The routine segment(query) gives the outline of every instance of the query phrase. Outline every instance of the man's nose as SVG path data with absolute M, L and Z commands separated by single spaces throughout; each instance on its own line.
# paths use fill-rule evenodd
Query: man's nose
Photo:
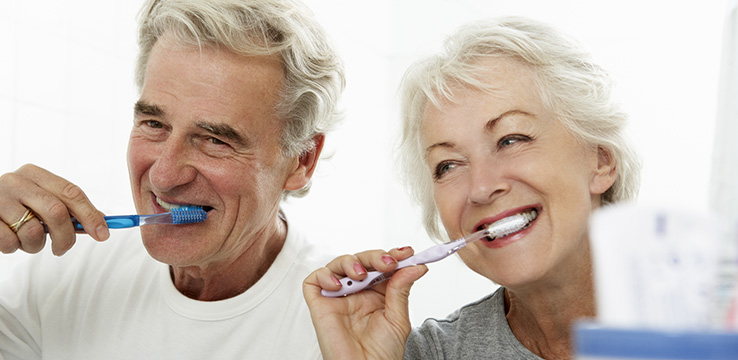
M 194 148 L 185 141 L 171 136 L 162 145 L 161 152 L 156 159 L 149 172 L 150 182 L 154 189 L 159 191 L 166 192 L 171 190 L 181 185 L 187 184 L 195 180 L 197 175 L 197 171 L 193 164 Z

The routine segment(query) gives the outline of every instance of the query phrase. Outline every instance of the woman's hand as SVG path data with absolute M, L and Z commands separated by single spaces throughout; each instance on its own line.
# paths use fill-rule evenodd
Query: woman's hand
M 94 229 L 87 233 L 99 242 L 109 237 L 108 229 L 102 213 L 94 207 L 81 189 L 68 181 L 34 165 L 26 164 L 16 171 L 0 176 L 0 238 L 0 251 L 7 254 L 20 250 L 30 253 L 37 253 L 45 246 L 46 236 L 40 220 L 48 227 L 54 255 L 62 255 L 72 247 L 77 237 L 69 216 L 74 216 L 85 229 Z M 19 222 L 25 214 L 31 216 L 27 222 Z M 32 212 L 27 214 L 28 209 Z M 11 227 L 15 224 L 16 228 Z
M 425 265 L 407 267 L 397 271 L 390 279 L 371 288 L 348 296 L 336 298 L 323 297 L 321 290 L 335 291 L 341 288 L 338 277 L 347 276 L 355 280 L 361 280 L 366 277 L 367 271 L 376 270 L 384 272 L 394 271 L 398 260 L 403 260 L 413 254 L 413 250 L 408 247 L 389 251 L 375 250 L 363 252 L 355 255 L 344 255 L 333 260 L 326 267 L 316 270 L 306 278 L 303 284 L 303 293 L 309 307 L 324 359 L 403 359 L 405 343 L 411 328 L 408 312 L 408 298 L 410 289 L 414 282 L 428 272 Z

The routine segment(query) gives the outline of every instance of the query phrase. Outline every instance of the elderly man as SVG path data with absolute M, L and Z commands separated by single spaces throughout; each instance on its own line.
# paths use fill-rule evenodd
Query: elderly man
M 109 230 L 101 214 L 78 187 L 39 167 L 27 165 L 0 178 L 0 250 L 8 254 L 18 249 L 32 253 L 39 252 L 47 242 L 42 223 L 47 225 L 52 251 L 57 257 L 42 254 L 31 257 L 0 285 L 0 359 L 132 359 L 315 358 L 320 356 L 311 320 L 300 291 L 302 279 L 313 269 L 325 264 L 279 210 L 283 197 L 305 194 L 323 146 L 324 134 L 339 120 L 336 103 L 344 83 L 342 65 L 309 12 L 300 4 L 285 0 L 152 0 L 141 11 L 136 82 L 140 89 L 128 149 L 129 175 L 138 214 L 160 213 L 186 205 L 197 205 L 207 210 L 207 221 L 183 225 L 146 225 L 137 230 Z M 93 238 L 105 243 L 75 242 L 75 232 L 69 217 L 74 216 Z

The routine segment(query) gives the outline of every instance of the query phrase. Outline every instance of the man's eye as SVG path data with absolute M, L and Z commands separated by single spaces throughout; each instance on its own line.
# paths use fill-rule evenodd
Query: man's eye
M 161 122 L 153 120 L 148 120 L 143 122 L 151 128 L 160 129 L 158 128 L 163 128 L 163 124 Z
M 213 144 L 218 145 L 226 145 L 228 144 L 216 138 L 212 137 L 211 137 L 207 139 L 207 140 Z

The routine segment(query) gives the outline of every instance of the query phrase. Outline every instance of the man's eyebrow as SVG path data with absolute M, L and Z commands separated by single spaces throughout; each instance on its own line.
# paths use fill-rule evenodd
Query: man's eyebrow
M 161 117 L 165 114 L 164 110 L 157 106 L 158 105 L 149 104 L 139 100 L 135 103 L 134 108 L 134 113 L 138 115 L 146 115 L 150 116 Z
M 217 123 L 199 122 L 195 125 L 207 131 L 216 136 L 222 137 L 242 146 L 248 146 L 249 142 L 235 129 L 231 126 L 227 124 Z

